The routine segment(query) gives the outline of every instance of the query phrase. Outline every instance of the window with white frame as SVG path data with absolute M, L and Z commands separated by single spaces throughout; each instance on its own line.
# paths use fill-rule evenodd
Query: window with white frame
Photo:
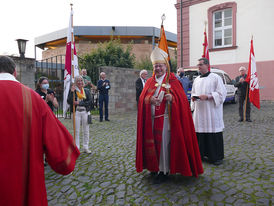
M 213 13 L 213 48 L 217 48 L 228 47 L 232 46 L 233 41 L 232 40 L 232 8 L 227 8 L 229 9 L 219 10 Z

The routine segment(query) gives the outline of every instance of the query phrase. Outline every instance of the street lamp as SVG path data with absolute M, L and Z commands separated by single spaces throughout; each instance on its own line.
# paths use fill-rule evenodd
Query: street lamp
M 18 47 L 20 56 L 20 58 L 25 58 L 25 56 L 26 42 L 29 40 L 21 39 L 16 39 L 17 43 L 18 43 Z

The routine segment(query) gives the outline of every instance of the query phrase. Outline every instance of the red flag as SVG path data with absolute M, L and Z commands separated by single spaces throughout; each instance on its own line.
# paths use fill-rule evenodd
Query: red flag
M 67 99 L 70 87 L 70 83 L 71 81 L 74 82 L 74 79 L 71 78 L 72 72 L 72 67 L 74 70 L 74 76 L 78 76 L 79 75 L 78 60 L 76 53 L 75 43 L 74 39 L 73 26 L 73 11 L 71 8 L 68 31 L 67 35 L 66 52 L 65 64 L 64 79 L 64 84 L 63 103 L 63 111 L 64 117 L 67 110 L 69 107 L 68 102 L 67 104 Z M 72 53 L 74 54 L 72 57 Z
M 249 61 L 248 72 L 247 77 L 245 81 L 249 83 L 249 96 L 250 102 L 252 102 L 254 106 L 256 106 L 259 110 L 260 108 L 260 99 L 259 90 L 258 77 L 256 68 L 256 64 L 254 52 L 253 43 L 253 38 L 251 41 L 250 54 Z
M 205 58 L 207 58 L 209 62 L 209 58 L 208 44 L 206 30 L 204 33 L 204 38 L 203 49 L 203 53 L 202 57 Z M 210 72 L 210 63 L 209 63 L 208 69 Z

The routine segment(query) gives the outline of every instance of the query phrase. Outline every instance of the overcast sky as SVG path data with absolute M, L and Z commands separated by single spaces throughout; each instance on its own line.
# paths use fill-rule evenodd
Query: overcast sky
M 151 26 L 160 28 L 161 20 L 161 15 L 165 12 L 166 18 L 164 25 L 166 30 L 177 34 L 176 11 L 175 5 L 177 0 L 69 0 L 7 0 L 1 1 L 0 12 L 0 24 L 1 28 L 0 37 L 0 54 L 13 55 L 19 55 L 16 39 L 21 38 L 29 40 L 27 44 L 26 53 L 26 57 L 34 58 L 34 38 L 42 35 L 56 31 L 60 29 L 67 28 L 69 23 L 70 3 L 73 3 L 74 17 L 74 26 Z M 41 58 L 41 50 L 37 48 L 37 60 Z

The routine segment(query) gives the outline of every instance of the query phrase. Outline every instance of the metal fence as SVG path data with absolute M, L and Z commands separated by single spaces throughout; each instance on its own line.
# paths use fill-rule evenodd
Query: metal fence
M 58 119 L 60 117 L 68 118 L 71 118 L 70 111 L 66 113 L 65 117 L 63 115 L 63 101 L 64 81 L 64 77 L 65 59 L 65 55 L 60 55 L 39 61 L 36 61 L 35 84 L 36 85 L 40 77 L 43 76 L 47 77 L 49 82 L 50 88 L 54 90 L 55 92 L 55 96 L 57 99 L 59 106 L 59 107 L 54 110 L 54 112 Z M 98 109 L 98 93 L 96 90 L 92 90 L 94 91 L 91 91 L 92 101 L 92 105 L 93 109 Z M 95 69 L 91 70 L 87 67 L 88 75 L 92 75 L 92 79 L 94 84 L 96 85 L 98 78 L 98 69 Z

